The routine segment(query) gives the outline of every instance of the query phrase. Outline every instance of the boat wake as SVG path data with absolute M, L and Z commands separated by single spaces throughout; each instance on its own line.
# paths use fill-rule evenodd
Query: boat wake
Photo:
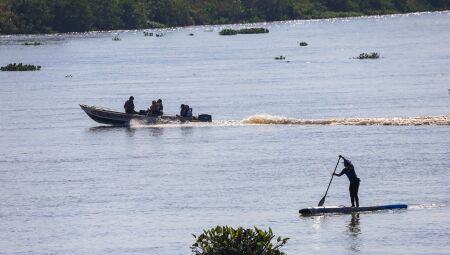
M 244 120 L 243 123 L 248 124 L 254 124 L 267 125 L 271 124 L 280 125 L 381 125 L 404 126 L 429 125 L 450 125 L 450 116 L 432 116 L 410 117 L 399 117 L 377 118 L 346 118 L 324 119 L 301 119 L 278 116 L 266 115 L 254 115 Z
M 257 114 L 249 117 L 243 120 L 215 120 L 211 122 L 186 122 L 182 123 L 177 121 L 166 120 L 153 124 L 146 123 L 145 121 L 132 120 L 130 124 L 130 128 L 159 128 L 182 127 L 218 127 L 264 125 L 343 125 L 366 126 L 376 125 L 385 126 L 418 126 L 422 125 L 426 126 L 439 125 L 450 125 L 450 116 L 430 116 L 408 117 L 367 118 L 344 118 L 322 119 L 309 119 L 291 118 L 280 116 L 276 116 L 264 114 Z

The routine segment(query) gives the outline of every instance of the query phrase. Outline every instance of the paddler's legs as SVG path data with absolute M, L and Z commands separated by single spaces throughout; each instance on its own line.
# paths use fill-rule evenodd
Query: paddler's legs
M 359 186 L 359 182 L 353 182 L 355 183 L 350 183 L 349 189 L 351 200 L 352 207 L 354 207 L 356 201 L 356 207 L 359 207 L 359 201 L 358 194 Z

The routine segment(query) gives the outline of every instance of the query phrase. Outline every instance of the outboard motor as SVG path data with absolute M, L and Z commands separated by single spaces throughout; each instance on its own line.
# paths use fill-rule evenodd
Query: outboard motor
M 198 120 L 208 122 L 212 122 L 212 116 L 208 114 L 201 114 L 199 115 L 198 116 Z

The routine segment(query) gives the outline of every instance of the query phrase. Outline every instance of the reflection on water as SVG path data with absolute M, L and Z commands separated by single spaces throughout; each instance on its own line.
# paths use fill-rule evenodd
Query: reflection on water
M 192 135 L 194 131 L 193 127 L 181 127 L 181 132 L 183 136 L 185 136 Z
M 348 226 L 348 230 L 351 235 L 356 237 L 357 236 L 359 235 L 361 231 L 360 226 L 360 214 L 358 213 L 353 213 L 351 219 L 351 220 Z
M 98 126 L 94 127 L 88 128 L 89 132 L 98 133 L 104 133 L 112 131 L 115 132 L 123 130 L 131 137 L 135 136 L 136 131 L 143 128 L 144 127 L 117 126 Z M 149 130 L 151 136 L 160 136 L 164 135 L 164 132 L 165 128 L 160 126 L 154 127 L 156 126 L 149 126 L 145 128 Z M 194 127 L 189 126 L 187 127 L 181 127 L 180 129 L 182 134 L 185 135 L 192 135 L 194 132 Z
M 117 130 L 124 129 L 124 127 L 120 126 L 105 126 L 101 125 L 103 126 L 98 126 L 89 128 L 90 133 L 91 132 L 95 132 L 99 133 L 106 132 L 113 130 Z
M 95 133 L 104 133 L 112 131 L 116 131 L 125 130 L 126 134 L 130 137 L 133 137 L 135 134 L 136 130 L 137 129 L 132 127 L 126 126 L 95 126 L 97 127 L 93 127 L 89 128 L 89 131 Z
M 149 127 L 150 133 L 150 135 L 155 137 L 160 136 L 164 134 L 164 128 L 156 127 L 151 127 L 150 129 Z
M 126 130 L 126 134 L 130 137 L 133 137 L 135 135 L 136 131 L 136 129 L 131 127 L 128 127 L 124 130 Z
M 349 235 L 349 247 L 348 249 L 353 252 L 359 252 L 360 250 L 361 241 L 359 237 L 361 233 L 360 222 L 360 214 L 358 213 L 352 213 L 350 222 L 347 227 L 347 231 L 346 231 Z

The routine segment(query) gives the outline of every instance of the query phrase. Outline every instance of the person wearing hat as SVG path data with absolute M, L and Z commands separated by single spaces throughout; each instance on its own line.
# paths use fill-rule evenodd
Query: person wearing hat
M 355 203 L 356 203 L 356 207 L 359 207 L 359 203 L 358 192 L 360 183 L 360 179 L 357 176 L 353 165 L 350 160 L 347 159 L 340 155 L 338 156 L 344 160 L 344 169 L 339 173 L 333 173 L 333 175 L 337 176 L 341 176 L 344 174 L 347 176 L 350 182 L 349 189 L 352 207 L 355 207 Z
M 130 96 L 129 100 L 126 101 L 124 105 L 125 112 L 128 114 L 136 114 L 137 112 L 135 110 L 134 101 L 133 103 L 134 97 L 132 96 Z
M 158 106 L 157 101 L 153 100 L 151 105 L 148 110 L 148 114 L 153 116 L 157 116 L 158 114 Z
M 181 117 L 185 117 L 187 112 L 186 113 L 186 108 L 184 104 L 181 104 L 180 109 L 180 115 Z
M 163 115 L 163 108 L 162 99 L 158 99 L 156 103 L 157 105 L 157 115 Z

